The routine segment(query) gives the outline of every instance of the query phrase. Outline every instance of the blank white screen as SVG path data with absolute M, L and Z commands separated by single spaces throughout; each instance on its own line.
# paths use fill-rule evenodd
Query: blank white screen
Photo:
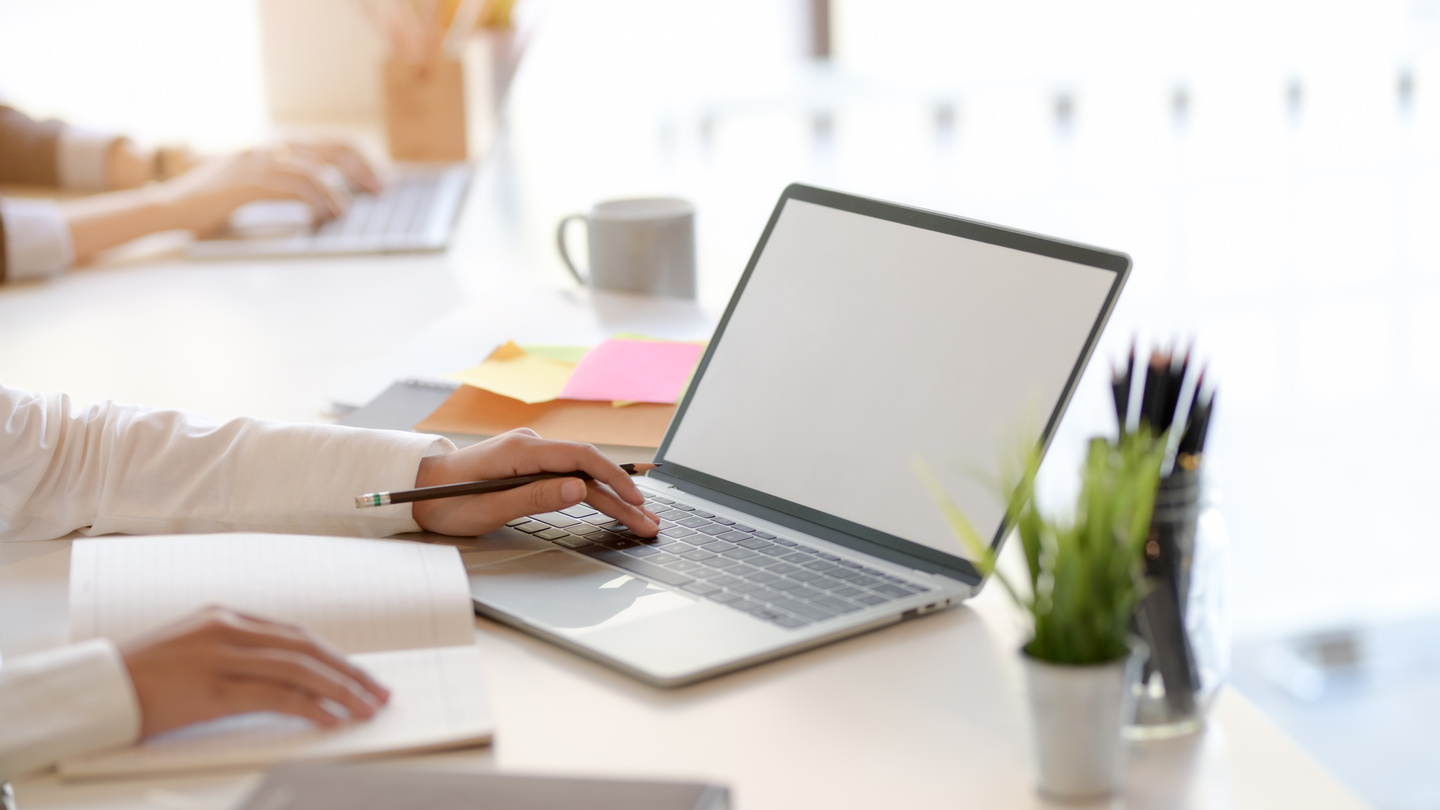
M 1116 279 L 1114 272 L 790 199 L 786 203 L 668 446 L 665 460 L 954 555 L 967 557 L 910 468 L 910 456 L 919 453 L 936 471 L 957 503 L 988 539 L 1000 527 L 1004 510 L 999 495 L 984 479 L 994 479 L 1001 451 L 1016 447 L 1009 439 L 1028 426 L 1039 431 L 1056 406 Z

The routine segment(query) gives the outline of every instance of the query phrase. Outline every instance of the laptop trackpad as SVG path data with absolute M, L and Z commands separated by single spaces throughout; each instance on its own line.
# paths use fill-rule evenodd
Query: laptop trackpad
M 696 606 L 693 600 L 578 555 L 555 550 L 548 550 L 518 558 L 468 570 L 472 597 L 478 602 L 536 626 L 575 630 L 609 627 L 683 608 Z

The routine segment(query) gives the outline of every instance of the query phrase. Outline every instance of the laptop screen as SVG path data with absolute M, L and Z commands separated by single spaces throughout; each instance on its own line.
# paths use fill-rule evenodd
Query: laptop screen
M 1047 442 L 1118 292 L 1129 263 L 1124 256 L 868 200 L 792 185 L 775 213 L 659 454 L 676 476 L 698 478 L 711 487 L 913 554 L 922 546 L 921 558 L 969 557 L 912 470 L 912 456 L 922 456 L 981 533 L 1001 538 L 1005 499 L 994 484 L 1004 452 L 1016 458 L 1023 433 Z

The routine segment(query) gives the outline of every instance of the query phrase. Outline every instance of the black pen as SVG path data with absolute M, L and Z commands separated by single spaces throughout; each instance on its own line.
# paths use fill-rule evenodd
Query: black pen
M 356 496 L 356 508 L 372 507 L 442 498 L 481 494 L 509 490 L 537 482 L 559 478 L 575 478 L 594 481 L 593 476 L 581 471 L 567 472 L 550 472 L 507 478 L 434 486 L 402 491 L 373 493 Z M 626 463 L 618 466 L 628 475 L 643 474 L 662 465 L 658 463 Z

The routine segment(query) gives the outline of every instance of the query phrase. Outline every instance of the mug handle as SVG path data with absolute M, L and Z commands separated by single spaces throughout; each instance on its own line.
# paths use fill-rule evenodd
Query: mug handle
M 586 285 L 586 281 L 571 259 L 567 249 L 565 236 L 567 225 L 573 221 L 585 222 L 585 216 L 578 214 L 572 214 L 563 218 L 558 225 L 556 234 L 557 246 L 562 259 L 567 268 L 581 285 Z

